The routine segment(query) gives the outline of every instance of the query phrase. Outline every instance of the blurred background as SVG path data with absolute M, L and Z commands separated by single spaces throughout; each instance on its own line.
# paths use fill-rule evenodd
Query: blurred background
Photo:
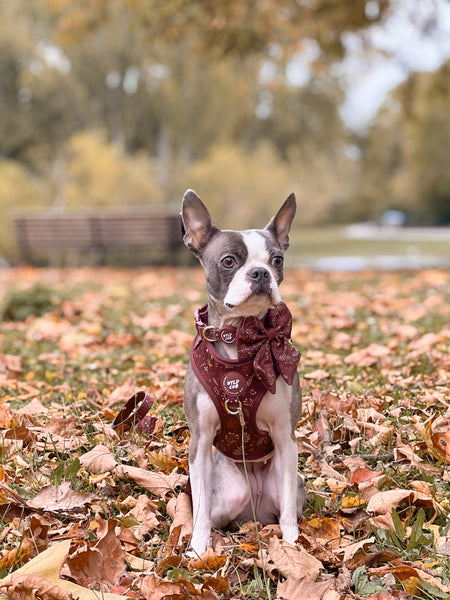
M 332 259 L 342 258 L 340 266 L 364 266 L 375 255 L 395 266 L 394 258 L 403 257 L 398 265 L 450 264 L 450 1 L 437 0 L 163 0 L 1 0 L 0 9 L 0 255 L 4 265 L 22 260 L 13 225 L 13 216 L 41 211 L 63 214 L 128 207 L 177 214 L 185 188 L 194 188 L 211 210 L 219 227 L 263 226 L 291 191 L 295 192 L 300 205 L 292 243 L 292 260 L 307 265 L 333 267 Z

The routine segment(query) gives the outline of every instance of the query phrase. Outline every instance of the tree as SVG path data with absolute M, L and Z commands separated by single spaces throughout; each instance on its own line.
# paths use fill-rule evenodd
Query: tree
M 398 208 L 406 212 L 410 222 L 425 224 L 450 222 L 450 171 L 448 167 L 448 141 L 450 137 L 450 120 L 448 110 L 450 102 L 450 60 L 434 73 L 412 73 L 408 79 L 394 90 L 364 142 L 363 162 L 358 193 L 372 209 L 372 216 L 379 215 L 388 208 Z
M 328 57 L 341 57 L 343 53 L 342 35 L 345 31 L 363 29 L 381 18 L 389 5 L 388 0 L 378 0 L 374 10 L 368 10 L 366 0 L 354 0 L 350 3 L 339 0 L 314 0 L 310 2 L 299 2 L 295 0 L 216 0 L 212 3 L 201 0 L 167 0 L 163 3 L 156 0 L 98 0 L 94 3 L 89 0 L 47 0 L 49 8 L 56 19 L 59 42 L 65 45 L 78 41 L 80 35 L 87 35 L 97 28 L 102 28 L 109 19 L 114 18 L 119 7 L 128 13 L 131 24 L 136 31 L 143 32 L 149 43 L 153 44 L 155 39 L 161 39 L 173 45 L 189 37 L 195 40 L 196 51 L 203 53 L 213 59 L 231 54 L 240 57 L 252 55 L 263 56 L 271 45 L 275 44 L 291 52 L 303 38 L 316 39 Z

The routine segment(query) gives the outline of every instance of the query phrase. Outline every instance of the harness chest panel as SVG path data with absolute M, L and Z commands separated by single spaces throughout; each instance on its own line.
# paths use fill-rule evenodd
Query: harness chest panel
M 213 344 L 197 335 L 191 349 L 191 363 L 195 373 L 214 403 L 220 419 L 220 428 L 214 440 L 214 446 L 223 454 L 232 460 L 243 461 L 243 449 L 245 453 L 245 460 L 252 461 L 262 460 L 273 452 L 274 446 L 268 433 L 259 429 L 256 424 L 256 413 L 264 396 L 269 390 L 254 377 L 252 360 L 244 362 L 224 358 L 215 351 Z M 240 405 L 245 425 L 243 432 L 239 415 Z M 242 446 L 242 436 L 244 440 L 244 450 Z

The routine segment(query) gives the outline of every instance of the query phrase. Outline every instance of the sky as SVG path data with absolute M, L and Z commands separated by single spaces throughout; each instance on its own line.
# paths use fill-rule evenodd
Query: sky
M 346 57 L 337 68 L 347 91 L 346 101 L 341 108 L 341 116 L 351 129 L 362 130 L 370 125 L 388 92 L 407 78 L 409 71 L 432 71 L 438 69 L 445 60 L 450 57 L 450 0 L 391 0 L 391 9 L 383 22 L 374 24 L 362 36 L 352 33 L 345 35 Z

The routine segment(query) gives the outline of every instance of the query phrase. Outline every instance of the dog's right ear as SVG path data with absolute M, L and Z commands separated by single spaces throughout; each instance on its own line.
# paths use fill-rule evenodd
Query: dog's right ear
M 189 188 L 184 195 L 181 214 L 184 230 L 183 240 L 186 246 L 197 256 L 199 256 L 214 234 L 219 231 L 215 225 L 206 207 L 194 191 Z

